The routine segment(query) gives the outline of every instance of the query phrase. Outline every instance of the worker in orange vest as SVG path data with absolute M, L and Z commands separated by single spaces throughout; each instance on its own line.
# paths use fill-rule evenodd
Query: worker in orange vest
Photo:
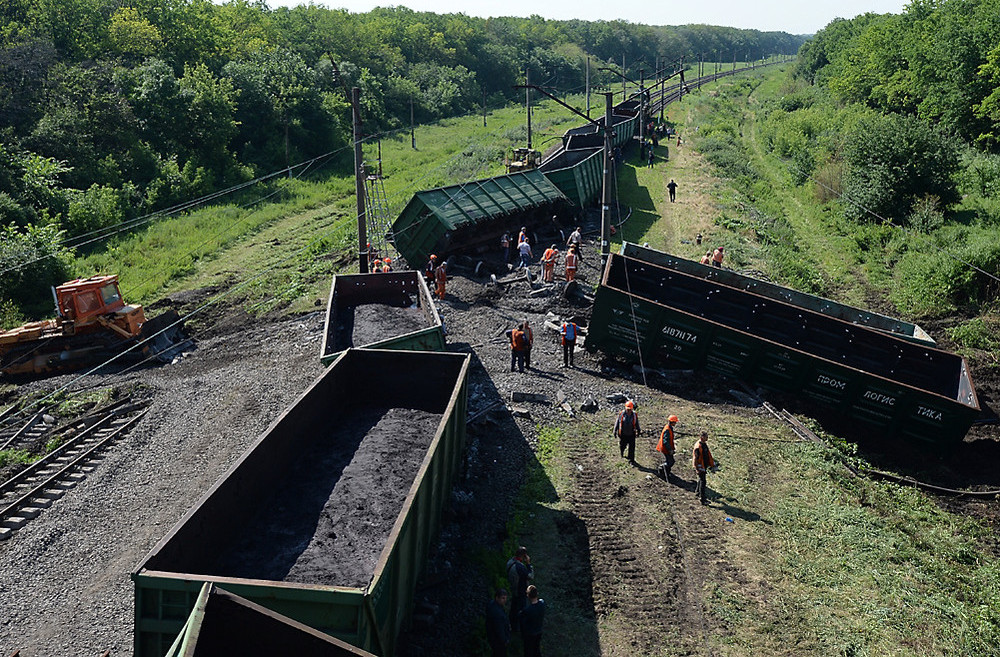
M 625 457 L 626 447 L 628 451 L 628 458 L 631 464 L 635 464 L 635 441 L 640 432 L 640 427 L 633 401 L 629 400 L 625 402 L 625 409 L 618 415 L 614 429 L 614 434 L 619 440 L 619 445 L 621 456 Z
M 383 264 L 382 271 L 385 273 L 389 273 L 392 271 L 391 262 L 391 258 L 387 257 L 383 259 Z
M 437 285 L 436 292 L 437 298 L 444 300 L 446 292 L 445 291 L 447 278 L 446 271 L 446 262 L 442 262 L 434 271 L 435 280 Z
M 715 267 L 721 268 L 724 255 L 724 247 L 719 245 L 715 250 L 712 256 L 712 265 Z
M 566 260 L 565 264 L 566 268 L 566 282 L 574 281 L 577 269 L 578 257 L 577 247 L 574 244 L 570 249 L 566 256 Z
M 700 263 L 704 265 L 711 265 L 712 261 L 712 251 L 707 251 L 701 259 Z
M 543 271 L 542 276 L 543 281 L 548 282 L 554 282 L 554 268 L 559 251 L 557 249 L 555 243 L 552 246 L 544 251 L 542 258 Z
M 661 467 L 665 481 L 669 481 L 672 468 L 675 462 L 674 454 L 675 452 L 675 441 L 674 426 L 679 420 L 678 416 L 672 415 L 668 417 L 668 422 L 664 427 L 661 433 L 656 449 L 664 455 L 665 460 Z
M 433 284 L 435 277 L 435 271 L 437 267 L 437 256 L 433 254 L 429 256 L 429 260 L 425 267 L 424 274 L 428 287 Z
M 700 500 L 702 505 L 707 505 L 706 491 L 707 487 L 706 480 L 707 470 L 715 468 L 716 464 L 714 459 L 707 444 L 708 436 L 707 432 L 702 431 L 699 439 L 695 444 L 693 451 L 692 462 L 698 476 L 699 480 L 695 493 L 700 495 Z
M 515 371 L 515 365 L 522 374 L 525 368 L 526 356 L 529 350 L 528 335 L 526 321 L 525 324 L 515 327 L 511 332 L 511 372 Z

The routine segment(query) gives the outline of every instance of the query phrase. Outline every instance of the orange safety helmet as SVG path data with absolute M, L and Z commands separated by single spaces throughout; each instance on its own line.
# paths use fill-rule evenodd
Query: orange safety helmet
M 634 409 L 634 402 L 630 400 L 627 400 L 625 404 L 625 408 L 628 409 Z
M 674 415 L 670 415 L 668 419 L 668 422 L 675 423 L 679 421 L 679 420 L 678 416 Z
M 431 254 L 429 259 L 432 260 L 436 260 L 437 258 L 437 256 L 433 254 Z
M 385 263 L 387 264 L 391 264 L 392 261 L 391 258 L 386 257 L 384 260 Z

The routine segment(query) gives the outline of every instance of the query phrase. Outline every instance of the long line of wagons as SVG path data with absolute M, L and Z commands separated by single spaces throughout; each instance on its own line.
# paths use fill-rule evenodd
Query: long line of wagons
M 412 607 L 414 594 L 464 453 L 470 356 L 445 352 L 445 332 L 426 285 L 418 271 L 334 276 L 320 357 L 329 367 L 259 438 L 243 456 L 144 558 L 132 575 L 135 593 L 134 650 L 137 657 L 239 654 L 268 645 L 285 654 L 391 656 Z M 655 367 L 703 368 L 774 390 L 797 393 L 812 402 L 918 442 L 961 439 L 981 411 L 963 358 L 938 349 L 918 326 L 628 243 L 607 262 L 597 293 L 585 346 L 611 357 Z M 511 222 L 544 221 L 551 203 L 587 204 L 597 198 L 599 164 L 589 128 L 567 133 L 562 148 L 537 171 L 418 194 L 397 221 L 396 248 L 412 263 L 420 263 L 430 252 L 457 253 L 482 247 L 481 235 Z M 419 417 L 414 458 L 393 483 L 363 479 L 363 462 L 386 454 L 387 421 Z M 351 509 L 341 508 L 357 495 L 360 480 L 367 500 L 381 500 L 382 532 L 351 543 Z M 634 134 L 638 108 L 627 105 L 616 108 L 616 134 L 625 144 Z M 298 495 L 293 515 L 280 491 Z M 365 331 L 373 316 L 384 320 L 377 331 Z M 389 378 L 369 376 L 382 370 L 398 374 Z M 346 573 L 341 566 L 348 560 L 359 567 Z

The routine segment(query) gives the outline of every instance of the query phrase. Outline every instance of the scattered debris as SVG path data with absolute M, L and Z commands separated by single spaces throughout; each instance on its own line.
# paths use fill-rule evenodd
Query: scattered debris
M 581 405 L 580 410 L 590 413 L 595 413 L 599 408 L 598 403 L 593 399 L 589 399 Z
M 521 407 L 511 406 L 507 408 L 509 408 L 511 412 L 515 417 L 530 418 L 531 416 L 530 412 L 528 409 Z
M 629 399 L 625 394 L 621 393 L 614 393 L 606 396 L 607 401 L 613 404 L 618 404 L 623 403 Z

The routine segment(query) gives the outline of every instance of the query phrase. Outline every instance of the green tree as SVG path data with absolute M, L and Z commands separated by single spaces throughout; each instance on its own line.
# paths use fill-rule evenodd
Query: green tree
M 857 220 L 878 220 L 868 212 L 904 224 L 911 214 L 916 201 L 929 195 L 939 199 L 941 208 L 946 209 L 958 199 L 954 175 L 958 168 L 958 151 L 955 140 L 916 117 L 896 115 L 884 115 L 862 119 L 855 127 L 845 147 L 845 158 L 849 166 L 844 183 L 845 195 L 850 202 L 843 208 L 847 217 Z

